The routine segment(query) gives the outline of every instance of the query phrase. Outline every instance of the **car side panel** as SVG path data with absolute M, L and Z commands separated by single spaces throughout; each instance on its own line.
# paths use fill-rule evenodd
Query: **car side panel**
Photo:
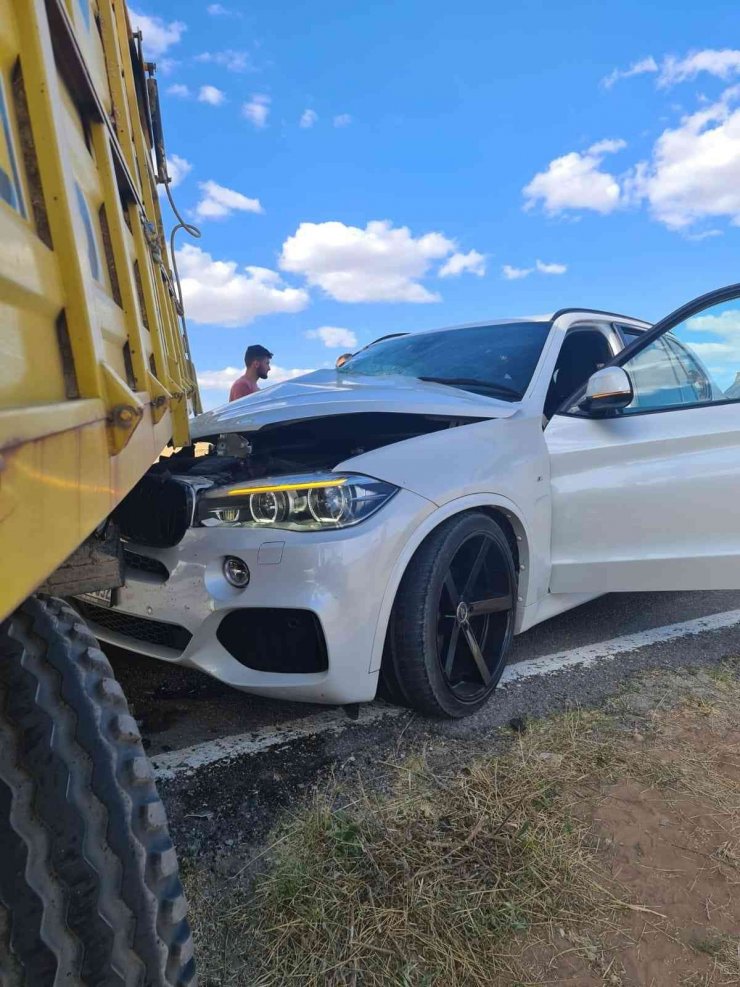
M 545 432 L 552 468 L 553 523 L 551 593 L 740 588 L 740 404 L 729 404 L 673 410 L 601 420 L 556 415 Z
M 462 511 L 468 498 L 475 498 L 475 506 L 508 504 L 525 534 L 527 545 L 527 559 L 520 574 L 520 593 L 523 607 L 533 604 L 546 594 L 549 574 L 550 518 L 549 459 L 543 436 L 541 414 L 526 416 L 521 413 L 513 418 L 480 422 L 429 434 L 366 453 L 340 464 L 337 468 L 366 473 L 412 491 L 442 507 L 456 503 Z

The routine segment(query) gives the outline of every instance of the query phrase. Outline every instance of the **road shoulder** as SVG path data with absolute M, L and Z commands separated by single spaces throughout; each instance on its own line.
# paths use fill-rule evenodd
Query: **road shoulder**
M 740 664 L 731 660 L 709 669 L 642 672 L 599 708 L 583 706 L 549 718 L 531 719 L 473 737 L 402 735 L 369 766 L 350 761 L 287 810 L 256 848 L 234 849 L 231 871 L 190 860 L 186 873 L 205 981 L 284 983 L 290 978 L 305 984 L 379 982 L 460 983 L 524 982 L 719 984 L 740 976 L 735 933 L 740 924 L 740 904 L 732 893 L 740 864 L 740 763 Z

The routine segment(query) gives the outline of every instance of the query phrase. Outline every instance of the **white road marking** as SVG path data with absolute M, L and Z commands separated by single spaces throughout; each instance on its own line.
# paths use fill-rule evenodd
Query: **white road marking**
M 396 717 L 409 711 L 401 708 L 376 703 L 360 707 L 358 720 L 351 720 L 342 709 L 333 708 L 301 719 L 263 727 L 250 733 L 228 736 L 182 749 L 153 756 L 151 760 L 158 780 L 167 780 L 184 773 L 190 773 L 216 762 L 227 761 L 261 752 L 269 748 L 279 748 L 300 739 L 324 733 L 340 733 L 351 724 L 368 725 L 387 717 Z
M 535 676 L 551 674 L 576 665 L 588 666 L 599 661 L 611 659 L 620 654 L 651 645 L 709 631 L 716 631 L 740 624 L 740 610 L 732 610 L 646 630 L 581 647 L 509 665 L 504 671 L 499 684 L 506 686 Z
M 342 709 L 332 709 L 300 719 L 263 727 L 253 732 L 229 736 L 152 757 L 156 779 L 169 780 L 218 762 L 226 762 L 273 748 L 280 748 L 300 739 L 326 733 L 339 733 L 354 724 L 369 725 L 386 718 L 408 714 L 408 710 L 377 703 L 360 707 L 357 721 L 350 720 Z M 705 632 L 715 631 L 740 625 L 740 610 L 733 610 L 634 633 L 574 649 L 523 661 L 507 666 L 499 683 L 505 687 L 538 676 L 551 674 L 576 666 L 589 666 L 599 661 L 610 660 L 621 654 L 651 645 Z

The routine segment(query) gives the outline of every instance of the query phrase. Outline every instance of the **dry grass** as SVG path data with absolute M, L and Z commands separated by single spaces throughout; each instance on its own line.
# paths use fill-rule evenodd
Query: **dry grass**
M 608 897 L 594 888 L 589 863 L 593 850 L 590 830 L 574 810 L 573 793 L 562 785 L 556 765 L 560 758 L 572 759 L 582 725 L 578 716 L 555 736 L 551 729 L 523 742 L 511 757 L 480 759 L 446 780 L 434 779 L 422 761 L 400 766 L 398 790 L 393 798 L 365 797 L 347 810 L 333 810 L 322 797 L 288 829 L 285 842 L 277 850 L 274 868 L 257 890 L 258 929 L 267 950 L 261 962 L 263 983 L 488 984 L 497 973 L 518 976 L 514 940 L 522 934 L 542 934 L 549 922 L 581 923 L 584 913 L 607 922 L 613 907 Z
M 252 942 L 250 978 L 240 973 L 234 982 L 262 984 L 464 985 L 491 984 L 498 975 L 525 982 L 520 966 L 521 938 L 548 940 L 554 923 L 574 929 L 584 922 L 611 925 L 620 898 L 594 879 L 591 863 L 597 844 L 579 805 L 591 794 L 586 783 L 595 767 L 603 779 L 617 774 L 620 740 L 607 718 L 581 711 L 533 729 L 504 757 L 477 758 L 468 765 L 447 769 L 444 779 L 433 773 L 423 758 L 389 767 L 398 777 L 392 796 L 360 793 L 348 807 L 337 807 L 338 791 L 324 792 L 279 834 L 269 873 L 258 883 L 254 900 L 237 902 L 225 916 L 232 944 L 243 940 L 247 929 Z M 218 980 L 228 983 L 229 975 L 223 966 Z
M 736 985 L 740 983 L 740 939 L 734 936 L 715 932 L 696 938 L 688 943 L 698 954 L 703 954 L 711 958 L 712 962 L 710 970 L 704 974 L 690 976 L 684 983 L 685 987 L 706 987 L 717 984 Z
M 648 716 L 637 734 L 615 715 L 578 711 L 535 725 L 503 756 L 478 756 L 468 762 L 461 742 L 447 742 L 449 761 L 441 771 L 438 755 L 387 766 L 396 779 L 389 796 L 354 790 L 350 797 L 332 785 L 276 834 L 269 869 L 249 895 L 233 883 L 225 899 L 203 892 L 202 878 L 189 880 L 202 966 L 207 938 L 205 984 L 316 985 L 439 987 L 542 984 L 559 980 L 547 975 L 567 953 L 576 956 L 600 983 L 624 984 L 616 951 L 635 935 L 625 918 L 648 920 L 676 938 L 649 903 L 631 899 L 604 867 L 602 837 L 592 824 L 593 812 L 613 784 L 628 778 L 656 791 L 689 792 L 726 817 L 728 840 L 717 848 L 713 865 L 730 870 L 738 866 L 740 787 L 727 770 L 727 758 L 738 755 L 720 742 L 729 722 L 738 723 L 740 687 L 735 677 L 711 683 L 712 696 Z M 740 983 L 738 940 L 723 933 L 711 933 L 681 944 L 688 953 L 712 958 L 712 972 L 684 981 L 688 984 Z M 677 715 L 718 741 L 696 749 L 673 745 Z

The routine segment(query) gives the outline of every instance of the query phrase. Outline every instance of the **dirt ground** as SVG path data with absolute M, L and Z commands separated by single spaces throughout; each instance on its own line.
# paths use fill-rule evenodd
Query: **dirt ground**
M 331 779 L 272 832 L 257 861 L 227 877 L 185 866 L 203 982 L 207 985 L 477 985 L 642 985 L 657 986 L 740 985 L 740 665 L 732 660 L 718 669 L 682 674 L 659 672 L 639 676 L 600 710 L 577 709 L 556 718 L 526 724 L 475 742 L 439 739 L 381 766 L 375 778 Z
M 577 936 L 561 950 L 553 947 L 543 972 L 549 982 L 577 985 L 609 983 L 673 987 L 677 985 L 740 984 L 740 740 L 739 717 L 717 717 L 712 705 L 703 699 L 655 718 L 650 741 L 636 730 L 632 741 L 636 755 L 648 745 L 650 764 L 647 779 L 621 778 L 608 786 L 586 811 L 600 844 L 595 863 L 609 879 L 609 886 L 620 885 L 625 904 L 615 929 L 600 941 L 580 941 Z M 704 784 L 695 784 L 696 773 L 705 775 Z M 654 770 L 656 780 L 647 788 L 645 783 Z

